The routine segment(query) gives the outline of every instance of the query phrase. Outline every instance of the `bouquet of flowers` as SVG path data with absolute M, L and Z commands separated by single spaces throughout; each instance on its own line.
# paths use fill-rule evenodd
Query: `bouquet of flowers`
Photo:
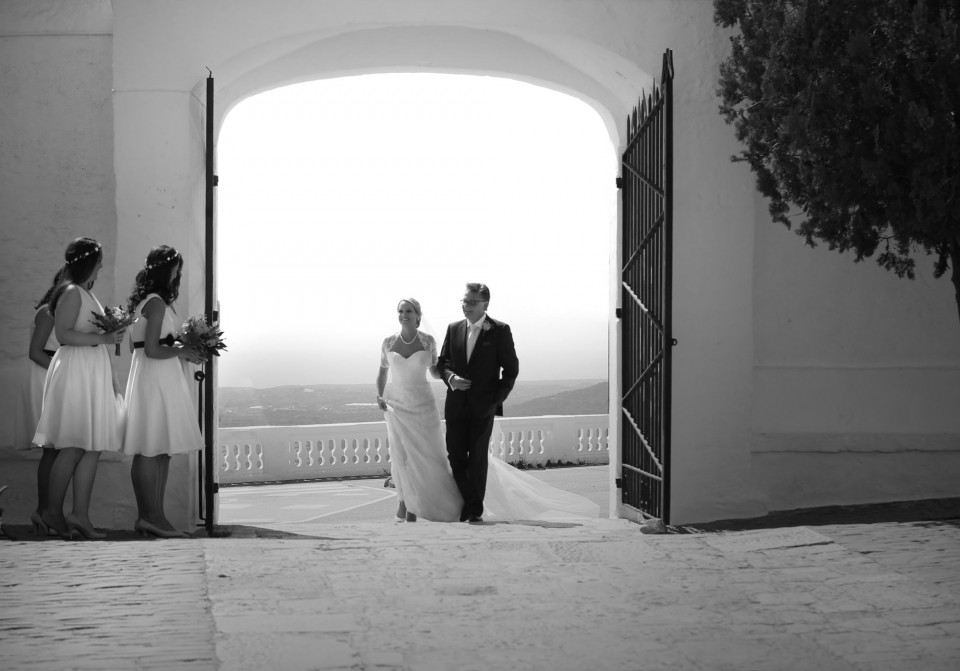
M 138 320 L 138 317 L 128 311 L 121 306 L 113 307 L 106 306 L 103 313 L 92 311 L 93 318 L 91 322 L 105 333 L 113 333 L 125 329 Z M 120 343 L 117 343 L 115 349 L 115 355 L 120 356 Z
M 219 350 L 226 350 L 222 332 L 219 328 L 219 324 L 208 325 L 204 317 L 190 317 L 181 325 L 177 339 L 186 347 L 194 348 L 202 357 L 219 356 Z

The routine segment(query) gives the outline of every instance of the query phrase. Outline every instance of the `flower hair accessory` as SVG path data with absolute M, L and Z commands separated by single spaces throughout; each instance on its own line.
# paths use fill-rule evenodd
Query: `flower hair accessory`
M 178 257 L 179 257 L 179 252 L 174 252 L 166 257 L 156 262 L 157 263 L 150 264 L 145 260 L 146 265 L 145 266 L 146 270 L 151 270 L 155 268 L 158 268 L 167 264 Z
M 101 250 L 101 247 L 98 243 L 95 247 L 82 254 L 75 257 L 67 262 L 69 264 L 77 263 L 83 259 L 90 256 L 94 254 L 99 254 Z

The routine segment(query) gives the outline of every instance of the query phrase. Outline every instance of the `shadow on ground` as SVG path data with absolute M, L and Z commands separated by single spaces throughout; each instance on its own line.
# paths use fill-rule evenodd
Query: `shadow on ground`
M 801 526 L 889 523 L 927 523 L 931 526 L 943 525 L 960 526 L 960 497 L 857 505 L 829 506 L 783 511 L 774 511 L 763 517 L 744 519 L 723 520 L 700 524 L 685 525 L 678 530 L 688 533 L 753 530 Z

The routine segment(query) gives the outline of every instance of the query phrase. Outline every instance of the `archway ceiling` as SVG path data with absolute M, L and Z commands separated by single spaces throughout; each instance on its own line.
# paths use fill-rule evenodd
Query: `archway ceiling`
M 322 78 L 385 72 L 439 72 L 504 76 L 555 89 L 582 99 L 596 109 L 608 127 L 612 140 L 617 144 L 618 130 L 635 100 L 637 90 L 652 81 L 648 75 L 610 53 L 573 40 L 539 36 L 538 43 L 501 32 L 468 28 L 430 26 L 426 27 L 382 28 L 350 32 L 311 42 L 300 36 L 259 45 L 240 54 L 221 65 L 216 72 L 220 118 L 235 104 L 247 97 L 280 86 Z

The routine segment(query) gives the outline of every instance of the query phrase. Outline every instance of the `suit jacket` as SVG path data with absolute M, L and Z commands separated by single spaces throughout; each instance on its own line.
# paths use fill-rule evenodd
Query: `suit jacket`
M 448 388 L 445 403 L 445 418 L 456 419 L 464 415 L 478 418 L 503 414 L 502 406 L 513 387 L 519 371 L 519 366 L 511 331 L 509 325 L 485 316 L 469 364 L 466 355 L 467 328 L 465 319 L 450 324 L 447 329 L 437 365 Z M 464 391 L 458 391 L 450 388 L 448 380 L 452 373 L 471 381 L 471 389 Z

